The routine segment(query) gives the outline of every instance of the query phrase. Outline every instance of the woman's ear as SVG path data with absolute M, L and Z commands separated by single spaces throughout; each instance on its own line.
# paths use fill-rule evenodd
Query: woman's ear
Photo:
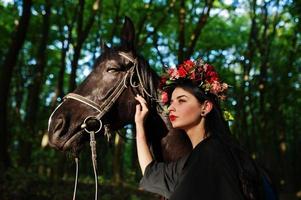
M 201 114 L 202 116 L 206 116 L 213 108 L 213 103 L 211 101 L 205 100 L 203 104 L 202 105 L 202 110 Z

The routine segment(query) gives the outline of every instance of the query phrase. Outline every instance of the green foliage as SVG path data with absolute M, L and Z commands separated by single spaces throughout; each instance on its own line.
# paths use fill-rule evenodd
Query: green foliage
M 18 199 L 27 199 L 38 200 L 42 199 L 51 200 L 63 200 L 72 198 L 73 192 L 73 188 L 74 184 L 73 180 L 53 180 L 48 177 L 40 176 L 33 172 L 29 172 L 22 168 L 14 168 L 16 169 L 11 169 L 2 175 L 6 182 L 0 186 L 1 196 L 3 200 Z M 105 200 L 109 200 L 113 199 L 120 200 L 144 200 L 159 199 L 155 195 L 145 192 L 140 191 L 135 187 L 130 186 L 126 185 L 122 186 L 117 186 L 110 184 L 100 184 L 99 187 L 99 198 Z M 83 181 L 79 181 L 77 191 L 77 199 L 94 199 L 94 183 L 86 183 Z
M 299 1 L 268 1 L 257 1 L 256 12 L 252 14 L 252 2 L 248 0 L 242 1 L 215 1 L 205 24 L 196 43 L 193 53 L 189 57 L 196 59 L 199 55 L 215 66 L 222 79 L 230 85 L 228 98 L 223 107 L 230 112 L 225 114 L 231 119 L 230 125 L 234 135 L 260 160 L 264 160 L 267 165 L 277 176 L 275 181 L 281 191 L 290 192 L 301 186 L 301 181 L 294 178 L 301 176 L 300 150 L 301 130 L 300 118 L 301 108 L 300 44 L 301 6 Z M 42 89 L 39 95 L 39 103 L 36 107 L 37 119 L 34 129 L 28 126 L 26 118 L 28 108 L 29 92 L 32 88 L 37 70 L 38 50 L 43 34 L 42 29 L 45 0 L 40 0 L 33 3 L 31 19 L 25 42 L 19 55 L 12 79 L 8 109 L 9 144 L 8 149 L 13 168 L 1 177 L 8 181 L 2 188 L 5 199 L 65 199 L 71 197 L 73 184 L 74 168 L 72 156 L 65 156 L 53 149 L 41 147 L 41 140 L 46 133 L 48 116 L 60 99 L 55 98 L 60 70 L 64 68 L 63 93 L 69 92 L 69 82 L 74 51 L 79 36 L 78 32 L 79 8 L 78 1 L 51 1 L 52 7 L 49 36 L 46 53 L 47 61 L 43 77 Z M 127 1 L 115 0 L 111 1 L 101 1 L 100 8 L 96 13 L 93 25 L 82 47 L 77 74 L 77 83 L 81 82 L 93 68 L 94 62 L 101 52 L 101 43 L 105 42 L 112 46 L 117 45 L 122 22 L 125 15 L 131 17 L 136 27 L 136 44 L 139 54 L 143 55 L 157 72 L 161 72 L 163 64 L 174 65 L 178 62 L 180 29 L 179 24 L 180 1 L 139 1 L 135 0 Z M 141 174 L 136 158 L 135 141 L 125 140 L 121 143 L 122 153 L 119 158 L 121 164 L 121 183 L 115 183 L 113 169 L 117 146 L 114 139 L 109 143 L 101 137 L 98 142 L 99 165 L 101 169 L 99 179 L 105 192 L 102 199 L 122 198 L 123 194 L 128 194 L 127 199 L 143 199 L 140 192 L 136 191 Z M 0 64 L 4 60 L 21 13 L 21 0 L 7 4 L 0 0 Z M 184 52 L 187 50 L 206 2 L 189 0 L 185 2 Z M 80 159 L 80 170 L 82 184 L 79 199 L 93 198 L 93 182 L 89 148 L 83 148 Z M 82 26 L 86 26 L 93 11 L 94 0 L 85 0 Z M 27 160 L 31 162 L 29 168 L 24 169 L 21 161 L 25 143 L 31 143 Z M 267 6 L 267 16 L 264 22 L 264 7 Z M 293 187 L 288 184 L 281 185 L 281 180 L 292 183 Z M 64 46 L 66 50 L 66 58 L 62 60 Z M 252 33 L 252 22 L 257 22 Z M 152 199 L 147 194 L 144 199 Z

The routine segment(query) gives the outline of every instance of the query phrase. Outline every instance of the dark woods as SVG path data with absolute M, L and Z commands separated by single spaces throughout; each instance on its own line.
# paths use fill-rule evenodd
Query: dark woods
M 120 33 L 125 14 L 131 17 L 136 28 L 135 38 L 132 44 L 138 54 L 142 55 L 149 63 L 152 69 L 159 74 L 164 64 L 171 65 L 192 57 L 202 56 L 205 60 L 212 63 L 232 87 L 227 101 L 224 106 L 234 115 L 234 121 L 230 121 L 230 127 L 234 135 L 246 146 L 253 158 L 266 167 L 271 174 L 277 188 L 283 199 L 296 199 L 301 187 L 300 134 L 301 126 L 298 120 L 301 112 L 300 99 L 300 40 L 301 6 L 299 1 L 264 1 L 246 0 L 242 2 L 230 1 L 144 1 L 133 1 L 129 4 L 125 1 L 97 1 L 92 0 L 66 1 L 11 1 L 0 1 L 0 66 L 0 162 L 1 176 L 0 193 L 4 199 L 54 199 L 62 199 L 71 198 L 74 174 L 74 167 L 72 156 L 66 155 L 49 148 L 47 140 L 47 121 L 50 114 L 64 95 L 74 90 L 87 76 L 92 69 L 96 59 L 104 49 L 100 45 L 106 41 L 110 48 L 121 44 Z M 153 199 L 150 195 L 137 191 L 137 184 L 141 175 L 136 158 L 135 142 L 127 138 L 134 138 L 133 127 L 129 125 L 118 134 L 114 134 L 109 143 L 102 137 L 98 138 L 97 150 L 99 155 L 100 179 L 103 199 L 125 199 Z M 78 195 L 88 197 L 93 195 L 93 182 L 91 161 L 88 148 L 83 147 L 80 160 L 80 187 L 86 188 Z

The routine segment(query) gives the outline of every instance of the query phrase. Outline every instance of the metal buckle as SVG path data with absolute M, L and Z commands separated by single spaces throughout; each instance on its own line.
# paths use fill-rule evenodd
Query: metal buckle
M 82 125 L 81 124 L 81 128 L 83 128 L 87 133 L 91 133 L 92 132 L 97 133 L 101 130 L 103 125 L 102 126 L 102 122 L 101 120 L 96 118 L 97 117 L 91 116 L 87 116 L 89 117 L 86 117 Z M 96 131 L 90 130 L 87 129 L 87 121 L 89 120 L 95 120 L 99 123 L 99 127 Z

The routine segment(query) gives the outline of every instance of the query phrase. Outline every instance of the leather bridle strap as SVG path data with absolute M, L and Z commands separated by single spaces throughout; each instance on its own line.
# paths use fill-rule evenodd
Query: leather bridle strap
M 134 70 L 135 64 L 127 73 L 125 76 L 123 81 L 119 82 L 119 83 L 112 93 L 100 106 L 93 101 L 80 95 L 74 93 L 70 93 L 65 96 L 64 99 L 72 99 L 76 100 L 93 108 L 98 111 L 98 113 L 95 117 L 95 118 L 100 119 L 106 114 L 119 97 L 122 93 L 127 87 L 125 83 L 127 82 L 126 80 L 129 74 L 133 75 L 132 74 Z
M 133 65 L 127 72 L 124 77 L 122 81 L 118 83 L 118 84 L 114 90 L 104 102 L 99 106 L 98 104 L 91 100 L 78 94 L 72 93 L 67 94 L 63 99 L 65 100 L 57 106 L 50 116 L 48 123 L 48 132 L 50 126 L 51 120 L 53 115 L 58 109 L 65 101 L 67 99 L 72 99 L 80 102 L 96 110 L 97 110 L 98 113 L 94 118 L 98 119 L 102 125 L 101 119 L 109 110 L 119 97 L 122 93 L 127 87 L 127 81 L 129 74 L 130 76 L 130 84 L 132 85 L 131 79 L 134 74 L 135 68 L 139 67 L 138 66 L 137 60 L 130 57 L 125 54 L 120 52 L 119 55 L 123 56 L 124 57 L 133 63 Z M 96 145 L 95 136 L 94 136 L 96 132 L 92 131 L 88 131 L 84 128 L 90 135 L 90 142 L 92 157 L 92 162 L 94 171 L 95 181 L 95 200 L 97 200 L 98 186 L 97 188 L 98 183 L 97 178 L 97 173 L 96 150 Z M 73 196 L 73 200 L 75 200 L 76 196 L 77 183 L 78 179 L 78 158 L 75 158 L 76 164 L 76 176 Z M 87 125 L 85 123 L 86 119 L 82 125 L 83 128 Z M 101 126 L 98 131 L 97 132 L 101 130 Z M 85 119 L 90 118 L 89 116 Z M 137 70 L 136 68 L 137 72 L 138 74 L 138 68 Z M 140 82 L 140 77 L 139 80 Z
M 110 95 L 100 106 L 93 101 L 80 95 L 74 93 L 70 93 L 65 96 L 64 99 L 72 99 L 76 100 L 93 108 L 99 112 L 100 113 L 94 117 L 100 120 L 109 110 L 119 97 L 122 93 L 127 87 L 127 79 L 130 74 L 130 80 L 131 80 L 135 70 L 138 66 L 137 60 L 132 58 L 121 52 L 118 54 L 124 57 L 133 63 L 133 66 L 129 69 L 124 77 L 123 81 L 120 81 L 116 88 L 114 90 Z
M 75 93 L 71 93 L 67 94 L 64 98 L 64 100 L 68 99 L 72 99 L 76 100 L 93 108 L 99 112 L 102 112 L 100 106 L 93 101 L 92 101 L 89 99 Z
M 91 107 L 92 108 L 96 110 L 99 114 L 96 115 L 97 119 L 101 119 L 101 117 L 108 112 L 110 108 L 115 102 L 119 97 L 123 91 L 127 88 L 127 84 L 126 86 L 128 76 L 130 75 L 130 80 L 133 75 L 134 71 L 137 66 L 137 62 L 134 62 L 134 64 L 127 72 L 122 81 L 119 82 L 119 83 L 110 96 L 99 106 L 98 104 L 91 100 L 78 94 L 72 93 L 67 94 L 63 99 L 64 101 L 59 104 L 51 114 L 49 118 L 48 125 L 48 131 L 49 133 L 50 122 L 51 124 L 52 117 L 59 107 L 61 107 L 63 103 L 64 103 L 66 99 L 72 99 L 80 102 Z M 132 60 L 133 59 L 129 60 L 132 61 Z
M 99 113 L 95 116 L 91 116 L 93 117 L 101 122 L 102 117 L 107 113 L 122 93 L 127 87 L 128 82 L 132 88 L 140 86 L 142 89 L 142 95 L 145 94 L 154 100 L 159 102 L 159 100 L 155 98 L 148 92 L 143 84 L 142 78 L 139 73 L 138 62 L 137 58 L 134 59 L 125 53 L 119 51 L 119 55 L 123 57 L 133 63 L 133 65 L 126 73 L 123 79 L 118 83 L 116 87 L 110 95 L 99 105 L 95 102 L 87 98 L 80 95 L 74 93 L 70 93 L 66 95 L 63 99 L 64 101 L 58 105 L 52 113 L 49 118 L 48 125 L 48 133 L 52 117 L 54 114 L 63 103 L 68 99 L 72 99 L 82 103 L 92 108 Z M 97 177 L 96 154 L 96 143 L 94 135 L 96 132 L 94 131 L 88 131 L 84 128 L 83 128 L 86 132 L 90 133 L 90 143 L 92 154 L 92 159 L 95 178 L 95 183 L 96 187 L 95 194 L 95 199 L 97 200 Z M 75 159 L 77 165 L 75 185 L 74 189 L 73 200 L 75 200 L 77 186 L 78 168 L 78 158 Z M 138 85 L 134 85 L 132 81 L 135 70 L 138 78 Z M 86 127 L 85 122 L 82 125 L 82 127 Z M 101 131 L 101 126 L 98 131 Z M 92 117 L 90 116 L 85 119 Z
M 80 95 L 74 93 L 70 93 L 64 97 L 66 98 L 64 99 L 72 99 L 76 100 L 93 108 L 99 112 L 100 113 L 93 118 L 97 118 L 102 125 L 101 119 L 109 110 L 122 93 L 127 87 L 126 82 L 127 84 L 127 78 L 130 73 L 130 80 L 131 80 L 135 69 L 137 66 L 137 62 L 132 63 L 134 64 L 126 74 L 123 80 L 124 81 L 119 82 L 119 83 L 110 96 L 99 106 L 94 102 Z M 90 135 L 90 142 L 93 168 L 95 180 L 95 200 L 97 200 L 98 195 L 97 166 L 96 155 L 97 157 L 96 151 L 96 147 L 95 132 L 93 131 L 88 131 L 84 128 Z M 78 158 L 75 158 L 75 159 L 77 166 L 75 184 L 73 196 L 73 200 L 75 200 L 76 194 L 77 185 L 78 169 Z M 84 127 L 86 126 L 85 122 L 81 125 Z M 97 132 L 100 131 L 101 127 L 100 128 Z M 128 57 L 125 58 L 129 59 Z

